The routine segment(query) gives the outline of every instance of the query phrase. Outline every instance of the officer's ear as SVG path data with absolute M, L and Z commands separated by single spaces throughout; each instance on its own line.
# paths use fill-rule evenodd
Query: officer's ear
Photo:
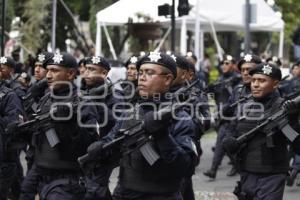
M 173 75 L 173 74 L 170 73 L 165 75 L 165 81 L 166 79 L 165 84 L 167 86 L 171 86 L 172 83 L 175 79 Z
M 107 77 L 108 73 L 108 70 L 104 69 L 103 69 L 101 73 L 104 77 Z
M 277 80 L 273 80 L 273 89 L 277 89 L 279 84 L 279 81 Z
M 74 80 L 77 74 L 77 70 L 75 69 L 68 69 L 67 76 L 68 80 L 72 81 L 73 80 Z

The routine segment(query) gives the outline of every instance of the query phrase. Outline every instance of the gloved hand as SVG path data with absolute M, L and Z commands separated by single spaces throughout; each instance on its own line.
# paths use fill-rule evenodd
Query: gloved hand
M 65 104 L 53 105 L 50 112 L 52 112 L 54 117 L 61 118 L 65 118 L 67 120 L 72 118 L 73 116 L 73 107 L 71 103 L 67 103 Z
M 151 135 L 155 138 L 157 139 L 166 135 L 168 135 L 168 125 L 171 118 L 171 113 L 167 113 L 160 118 L 157 116 L 157 112 L 151 112 L 153 111 L 146 113 L 144 117 L 144 128 L 146 132 L 146 134 Z
M 47 80 L 46 78 L 42 80 L 38 82 L 37 82 L 34 84 L 33 85 L 31 89 L 31 94 L 33 98 L 37 98 L 43 96 L 44 92 L 48 86 Z
M 19 131 L 18 124 L 19 126 L 20 122 L 16 121 L 14 122 L 13 122 L 7 125 L 6 130 L 5 128 L 5 133 L 9 135 L 15 134 L 15 133 Z
M 295 101 L 293 100 L 288 100 L 284 102 L 283 105 L 282 105 L 285 110 L 288 114 L 292 114 L 296 112 L 297 112 L 298 108 L 298 107 Z
M 87 148 L 87 153 L 90 155 L 88 156 L 95 157 L 101 154 L 101 152 L 103 149 L 103 145 L 104 145 L 102 141 L 97 141 L 93 143 Z

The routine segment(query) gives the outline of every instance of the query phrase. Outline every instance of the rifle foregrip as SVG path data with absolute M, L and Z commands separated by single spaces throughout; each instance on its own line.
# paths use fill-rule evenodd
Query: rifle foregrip
M 90 160 L 90 158 L 89 154 L 86 154 L 82 156 L 77 159 L 79 164 L 82 165 L 86 163 L 86 162 Z

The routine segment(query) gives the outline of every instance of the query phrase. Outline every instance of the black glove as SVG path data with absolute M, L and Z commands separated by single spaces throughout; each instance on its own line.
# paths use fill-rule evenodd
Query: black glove
M 96 157 L 100 155 L 102 150 L 103 150 L 103 145 L 104 145 L 102 141 L 97 141 L 93 143 L 87 148 L 87 154 L 88 152 L 89 156 L 94 157 Z
M 7 125 L 6 130 L 5 128 L 5 133 L 9 135 L 11 135 L 17 133 L 19 131 L 19 127 L 17 126 L 21 123 L 17 121 L 16 121 L 14 122 L 13 122 Z
M 297 112 L 298 108 L 298 107 L 295 101 L 293 100 L 288 100 L 284 102 L 282 106 L 283 106 L 284 110 L 289 114 L 293 114 L 293 113 Z
M 31 94 L 33 98 L 35 98 L 42 97 L 45 91 L 48 86 L 47 79 L 44 79 L 40 81 L 35 83 L 35 85 L 34 83 L 31 89 Z
M 67 103 L 65 104 L 61 104 L 53 106 L 52 107 L 50 112 L 52 112 L 54 117 L 61 118 L 66 118 L 66 120 L 67 120 L 73 117 L 73 114 L 71 112 L 73 111 L 73 107 L 71 103 Z
M 166 113 L 160 118 L 158 118 L 157 113 L 158 112 L 151 112 L 153 111 L 146 113 L 144 117 L 144 128 L 146 132 L 146 134 L 151 135 L 155 138 L 158 138 L 168 135 L 168 125 L 171 118 L 171 113 Z

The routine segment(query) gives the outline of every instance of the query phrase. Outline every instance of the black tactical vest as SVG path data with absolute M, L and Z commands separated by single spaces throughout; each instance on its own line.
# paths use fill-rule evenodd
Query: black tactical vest
M 166 163 L 164 163 L 160 158 L 154 165 L 150 166 L 138 149 L 129 154 L 123 155 L 121 159 L 120 166 L 120 173 L 119 177 L 121 183 L 124 188 L 132 190 L 139 192 L 147 193 L 160 194 L 168 194 L 173 193 L 179 190 L 182 177 L 177 177 L 175 173 L 176 169 L 171 169 L 173 168 Z M 127 129 L 125 128 L 130 127 L 139 122 L 139 120 L 133 119 L 125 122 L 122 128 Z M 126 152 L 131 141 L 127 141 L 124 145 L 123 143 L 122 152 Z M 152 142 L 152 146 L 157 150 L 154 143 Z M 139 116 L 143 116 L 143 113 L 139 113 Z
M 75 119 L 72 118 L 70 121 L 57 122 L 57 120 L 54 124 L 54 128 L 57 135 L 59 137 L 60 143 L 53 147 L 51 147 L 49 143 L 45 134 L 45 130 L 41 129 L 42 130 L 35 130 L 39 132 L 38 134 L 34 134 L 33 138 L 33 142 L 35 147 L 35 159 L 37 166 L 42 167 L 47 169 L 66 170 L 79 170 L 79 166 L 76 159 L 80 156 L 77 151 L 83 148 L 79 146 L 76 147 L 72 142 L 72 135 L 76 131 L 73 124 L 72 126 L 71 120 L 76 120 L 76 116 Z M 43 113 L 49 111 L 53 101 L 51 100 L 50 93 L 47 93 L 40 101 L 39 106 L 40 112 Z M 67 99 L 60 100 L 60 102 L 64 101 L 65 102 L 73 102 L 79 97 L 75 94 Z
M 288 169 L 287 143 L 286 139 L 283 135 L 280 130 L 274 130 L 277 132 L 271 138 L 274 145 L 273 146 L 267 145 L 267 132 L 261 130 L 256 132 L 255 136 L 247 142 L 247 144 L 240 153 L 240 168 L 245 171 L 257 173 L 286 173 Z M 259 120 L 252 120 L 262 115 L 259 113 L 253 113 L 251 112 L 247 114 L 248 117 L 238 122 L 237 129 L 238 134 L 241 135 L 256 127 L 257 126 L 272 114 L 279 109 L 283 101 L 283 99 L 277 96 L 276 96 L 264 104 L 265 108 L 264 114 L 264 118 Z M 250 108 L 254 108 L 256 106 L 250 106 Z M 248 118 L 251 117 L 251 120 Z

